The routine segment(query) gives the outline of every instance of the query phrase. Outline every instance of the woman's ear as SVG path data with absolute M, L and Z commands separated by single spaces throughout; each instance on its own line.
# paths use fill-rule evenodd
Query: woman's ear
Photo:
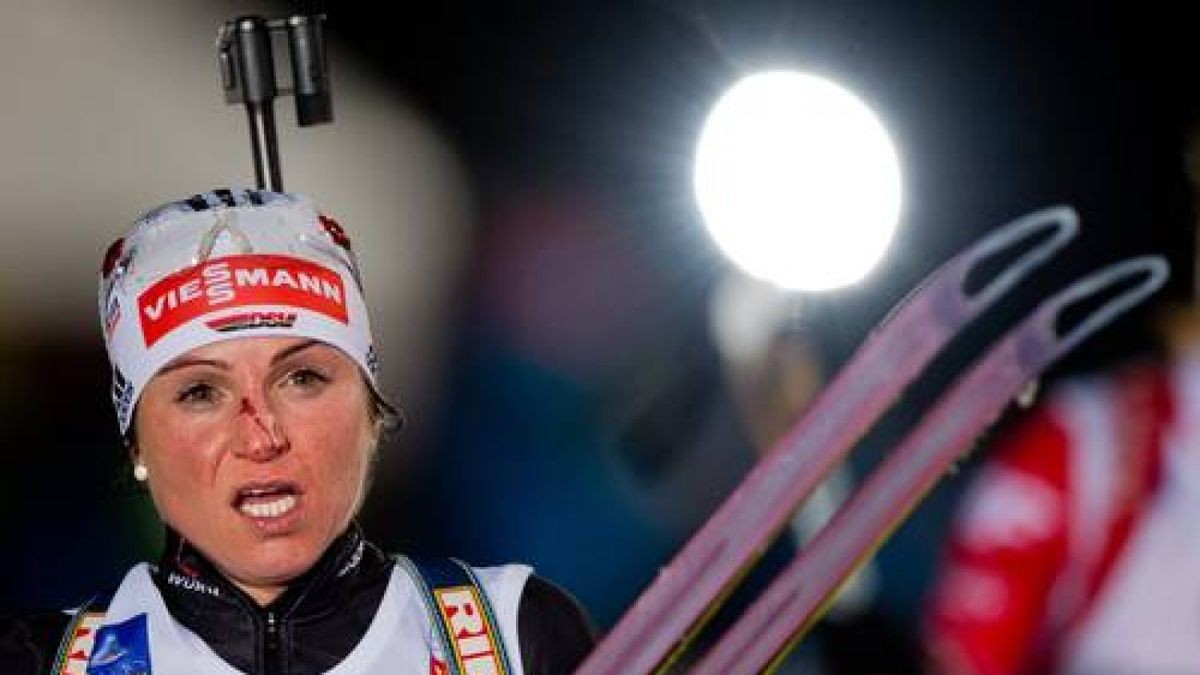
M 140 451 L 131 432 L 123 438 L 123 443 L 125 447 L 135 481 L 140 484 L 144 484 L 148 480 L 149 472 L 147 467 L 140 458 Z

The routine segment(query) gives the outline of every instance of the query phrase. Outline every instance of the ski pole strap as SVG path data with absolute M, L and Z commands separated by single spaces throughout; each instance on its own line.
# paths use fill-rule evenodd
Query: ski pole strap
M 482 585 L 469 565 L 452 558 L 413 558 L 398 555 L 398 562 L 409 574 L 420 591 L 432 630 L 434 640 L 438 642 L 446 661 L 447 675 L 462 675 L 466 673 L 494 673 L 498 675 L 514 675 L 495 615 Z

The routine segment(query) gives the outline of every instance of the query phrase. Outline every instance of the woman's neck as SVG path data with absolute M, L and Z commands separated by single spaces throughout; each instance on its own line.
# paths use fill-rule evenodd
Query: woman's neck
M 223 574 L 231 583 L 248 596 L 255 601 L 258 606 L 263 607 L 267 606 L 280 596 L 286 589 L 287 585 L 271 585 L 267 586 L 248 584 L 231 577 L 227 574 Z

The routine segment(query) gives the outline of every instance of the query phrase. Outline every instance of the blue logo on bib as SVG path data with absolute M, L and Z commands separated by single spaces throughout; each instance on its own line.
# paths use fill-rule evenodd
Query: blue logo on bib
M 151 671 L 148 641 L 147 618 L 144 612 L 120 624 L 103 626 L 97 632 L 92 653 L 88 663 L 87 675 L 150 675 Z

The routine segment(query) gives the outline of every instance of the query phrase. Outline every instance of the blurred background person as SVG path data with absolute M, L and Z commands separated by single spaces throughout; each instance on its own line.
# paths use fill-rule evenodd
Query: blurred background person
M 715 286 L 710 304 L 710 326 L 721 357 L 723 375 L 732 395 L 737 421 L 757 455 L 763 456 L 799 419 L 826 383 L 829 349 L 816 323 L 819 312 L 804 304 L 807 298 L 732 270 Z M 876 564 L 868 561 L 841 587 L 812 639 L 780 668 L 786 673 L 834 672 L 849 675 L 880 673 L 916 674 L 920 667 L 919 653 L 906 632 L 878 608 L 880 577 Z M 794 516 L 789 525 L 724 613 L 725 621 L 715 622 L 713 633 L 732 618 L 750 596 L 762 590 L 769 581 L 824 526 L 856 486 L 856 474 L 864 467 L 861 453 L 834 470 Z M 870 651 L 855 648 L 863 641 L 874 645 Z
M 1160 353 L 1112 370 L 1065 383 L 998 441 L 966 499 L 948 542 L 941 573 L 931 595 L 926 620 L 927 647 L 937 672 L 953 675 L 1090 674 L 1180 675 L 1200 672 L 1200 538 L 1195 535 L 1200 512 L 1200 323 L 1194 306 L 1167 314 Z M 1194 195 L 1200 197 L 1200 135 L 1193 129 L 1184 162 Z

